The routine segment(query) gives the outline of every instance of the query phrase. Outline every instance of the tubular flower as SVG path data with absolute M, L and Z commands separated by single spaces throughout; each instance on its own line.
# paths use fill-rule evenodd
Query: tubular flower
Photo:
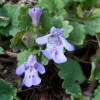
M 17 75 L 22 75 L 25 71 L 25 75 L 23 81 L 23 82 L 26 87 L 31 87 L 33 84 L 35 86 L 40 84 L 41 83 L 41 79 L 38 74 L 39 71 L 40 74 L 44 74 L 45 73 L 45 69 L 43 65 L 37 62 L 36 57 L 34 55 L 30 55 L 28 58 L 28 61 L 24 62 L 24 63 L 17 67 L 16 72 Z
M 39 36 L 36 40 L 36 42 L 41 45 L 47 44 L 47 48 L 44 50 L 42 50 L 42 52 L 47 58 L 52 60 L 56 63 L 63 63 L 67 61 L 67 59 L 65 55 L 64 54 L 64 48 L 68 50 L 69 51 L 73 51 L 74 50 L 74 46 L 70 44 L 67 40 L 62 37 L 62 33 L 63 35 L 65 31 L 65 29 L 60 29 L 56 28 L 53 26 L 50 31 L 50 34 L 40 37 Z
M 42 10 L 39 8 L 30 8 L 28 12 L 29 14 L 29 16 L 31 16 L 33 23 L 37 26 L 39 23 L 40 17 L 42 13 Z

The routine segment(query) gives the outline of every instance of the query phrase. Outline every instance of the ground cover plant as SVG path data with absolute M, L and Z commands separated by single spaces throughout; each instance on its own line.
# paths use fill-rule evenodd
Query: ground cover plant
M 99 100 L 100 98 L 100 0 L 1 0 L 0 3 L 0 100 Z

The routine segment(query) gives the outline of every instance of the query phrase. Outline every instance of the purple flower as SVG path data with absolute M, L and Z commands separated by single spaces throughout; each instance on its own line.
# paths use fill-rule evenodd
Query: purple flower
M 28 12 L 32 19 L 32 20 L 36 26 L 39 24 L 40 17 L 42 13 L 42 10 L 39 8 L 30 8 Z
M 25 71 L 25 75 L 23 81 L 23 82 L 26 87 L 31 87 L 33 84 L 35 86 L 40 84 L 41 83 L 41 79 L 38 74 L 38 72 L 42 74 L 46 73 L 45 72 L 45 69 L 43 65 L 37 62 L 36 57 L 34 55 L 30 55 L 28 58 L 28 60 L 29 61 L 25 62 L 19 66 L 17 67 L 16 72 L 17 75 L 22 75 Z
M 47 44 L 47 48 L 44 50 L 42 50 L 42 52 L 48 59 L 52 59 L 55 63 L 63 63 L 67 61 L 67 59 L 65 55 L 64 54 L 64 47 L 69 51 L 73 51 L 74 50 L 74 46 L 72 45 L 65 39 L 61 36 L 65 31 L 65 29 L 60 29 L 53 27 L 52 27 L 50 31 L 50 34 L 40 37 L 36 39 L 36 42 L 41 45 L 46 44 Z

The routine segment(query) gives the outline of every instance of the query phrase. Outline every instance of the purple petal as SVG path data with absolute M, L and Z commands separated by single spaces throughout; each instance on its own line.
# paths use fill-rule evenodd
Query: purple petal
M 16 73 L 17 75 L 21 75 L 25 72 L 25 68 L 26 62 L 23 64 L 22 64 L 16 68 Z
M 57 29 L 53 26 L 50 31 L 51 34 L 55 34 L 54 33 L 56 30 Z
M 75 50 L 74 46 L 67 41 L 67 40 L 62 37 L 60 37 L 63 43 L 63 46 L 69 51 L 74 51 Z
M 63 29 L 56 28 L 53 26 L 50 31 L 50 34 L 58 36 L 64 34 L 64 32 L 67 30 Z
M 28 12 L 30 16 L 31 16 L 33 21 L 35 25 L 38 25 L 39 23 L 40 17 L 42 13 L 42 10 L 39 8 L 30 8 Z
M 57 51 L 53 57 L 54 62 L 57 63 L 63 63 L 67 61 L 67 59 L 65 55 L 64 54 L 63 50 L 63 46 L 59 46 L 58 48 L 57 46 Z
M 49 51 L 51 50 L 47 49 L 46 50 L 42 50 L 42 52 L 44 55 L 45 56 L 49 59 L 52 59 L 52 56 Z
M 35 76 L 34 77 L 32 81 L 34 82 L 32 82 L 33 84 L 32 85 L 36 86 L 40 84 L 41 82 L 41 78 L 37 75 Z
M 24 85 L 27 87 L 31 87 L 33 85 L 39 85 L 41 82 L 41 80 L 39 76 L 38 75 L 38 71 L 35 69 L 33 69 L 32 72 L 29 70 L 25 71 L 25 75 L 23 81 Z
M 29 70 L 27 71 L 25 71 L 25 75 L 23 81 L 24 85 L 27 87 L 31 87 L 33 83 L 32 78 L 32 76 Z
M 46 44 L 50 35 L 50 34 L 46 35 L 41 37 L 39 37 L 36 39 L 36 43 L 40 44 L 41 45 Z
M 37 61 L 36 56 L 35 56 L 31 54 L 28 58 L 27 65 L 30 66 L 34 66 L 34 65 Z
M 36 67 L 37 71 L 38 71 L 42 74 L 46 73 L 45 72 L 45 68 L 42 64 L 38 63 L 36 63 Z
M 65 34 L 63 33 L 67 31 L 64 29 L 59 29 L 59 35 Z

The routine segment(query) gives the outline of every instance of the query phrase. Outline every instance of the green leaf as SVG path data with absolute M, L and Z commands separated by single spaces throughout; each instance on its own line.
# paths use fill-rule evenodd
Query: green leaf
M 17 89 L 12 86 L 12 85 L 1 79 L 0 80 L 0 100 L 13 100 L 16 95 Z
M 89 100 L 89 97 L 80 95 L 71 95 L 71 100 Z
M 92 96 L 94 96 L 92 100 L 99 100 L 100 98 L 100 87 L 99 85 L 97 89 L 95 89 L 94 95 Z
M 50 15 L 47 11 L 44 10 L 40 19 L 41 25 L 40 23 L 41 27 L 40 33 L 46 34 L 45 33 L 49 32 L 49 31 L 52 26 L 52 19 Z
M 0 16 L 5 17 L 7 17 L 7 13 L 5 8 L 0 8 Z M 5 21 L 0 19 L 0 27 L 6 27 L 7 26 L 9 22 Z
M 30 50 L 25 50 L 21 52 L 20 52 L 17 57 L 18 65 L 20 65 L 26 61 L 27 61 L 28 57 L 30 54 Z
M 68 61 L 66 63 L 60 64 L 56 64 L 56 65 L 59 69 L 59 73 L 57 74 L 61 77 L 60 78 L 64 80 L 62 86 L 65 90 L 67 94 L 81 94 L 81 89 L 79 85 L 79 83 L 82 83 L 85 79 L 85 78 L 81 69 L 80 64 L 79 66 L 78 62 L 75 61 L 69 58 L 68 57 Z M 75 83 L 75 81 L 78 81 L 78 83 Z
M 44 11 L 41 17 L 41 28 L 40 32 L 46 34 L 44 33 L 48 33 L 53 25 L 54 26 L 57 28 L 62 28 L 66 29 L 66 31 L 64 35 L 63 35 L 66 39 L 69 35 L 69 34 L 73 29 L 73 28 L 71 25 L 70 26 L 68 21 L 64 21 L 62 17 L 63 16 L 50 16 L 50 14 L 46 11 Z
M 10 47 L 15 49 L 15 50 L 24 48 L 27 47 L 23 44 L 22 39 L 23 34 L 25 34 L 25 32 L 19 32 L 21 33 L 17 33 L 15 37 L 10 40 L 11 42 L 11 43 Z
M 20 6 L 17 4 L 12 5 L 8 3 L 4 5 L 3 8 L 3 9 L 6 11 L 2 13 L 5 13 L 6 16 L 4 17 L 8 17 L 10 20 L 11 24 L 5 28 L 0 28 L 0 33 L 7 36 L 9 35 L 13 36 L 17 35 L 15 34 L 20 31 L 18 28 L 18 22 L 17 17 L 18 19 L 19 10 Z
M 71 22 L 72 27 L 73 25 L 73 30 L 70 34 L 69 38 L 68 39 L 72 44 L 77 45 L 81 45 L 85 42 L 84 41 L 86 34 L 86 32 L 83 24 L 80 24 L 76 22 Z
M 27 5 L 25 6 L 20 8 L 20 10 L 18 18 L 19 24 L 18 22 L 18 27 L 22 30 L 24 30 L 28 28 L 32 27 L 32 20 L 30 16 L 28 14 L 29 7 L 30 8 L 34 7 L 31 5 Z
M 83 18 L 84 14 L 82 10 L 82 6 L 81 8 L 80 4 L 77 8 L 77 14 L 79 18 Z
M 0 21 L 0 27 L 4 27 L 8 26 L 9 23 L 7 21 L 1 20 Z
M 41 28 L 40 32 L 45 34 L 45 33 L 49 32 L 52 26 L 55 26 L 57 28 L 61 28 L 62 26 L 62 24 L 63 18 L 59 16 L 52 16 L 46 11 L 44 11 L 41 17 Z
M 92 20 L 90 20 L 86 21 L 85 26 L 85 28 L 89 35 L 95 35 L 96 33 L 100 33 L 100 18 Z
M 84 4 L 84 8 L 86 9 L 90 9 L 96 6 L 97 6 L 97 1 L 99 0 L 90 0 L 92 1 L 88 0 L 83 0 L 85 1 Z
M 70 23 L 67 21 L 63 21 L 63 27 L 62 28 L 66 29 L 66 31 L 63 35 L 64 38 L 68 38 L 69 37 L 69 33 L 71 33 L 73 29 L 73 26 L 68 24 Z
M 92 67 L 91 74 L 89 80 L 91 80 L 91 81 L 95 79 L 100 79 L 100 68 L 95 67 L 99 64 L 100 64 L 100 57 L 98 56 L 99 57 L 95 57 L 92 61 Z
M 39 45 L 34 43 L 32 48 L 31 49 L 32 54 L 36 55 L 37 54 L 41 52 L 41 50 L 39 46 Z
M 60 10 L 64 8 L 64 2 L 61 0 L 37 0 L 39 1 L 39 5 L 42 9 L 46 9 L 50 12 L 54 12 L 55 14 L 55 12 Z
M 79 2 L 84 2 L 86 0 L 61 0 L 64 2 L 65 6 L 69 6 L 74 3 Z
M 100 8 L 96 8 L 93 12 L 91 16 L 91 18 L 100 18 Z
M 42 54 L 41 54 L 37 56 L 38 61 L 42 64 L 45 65 L 49 64 L 48 63 L 48 59 Z
M 4 54 L 4 50 L 1 46 L 0 49 L 0 54 Z

